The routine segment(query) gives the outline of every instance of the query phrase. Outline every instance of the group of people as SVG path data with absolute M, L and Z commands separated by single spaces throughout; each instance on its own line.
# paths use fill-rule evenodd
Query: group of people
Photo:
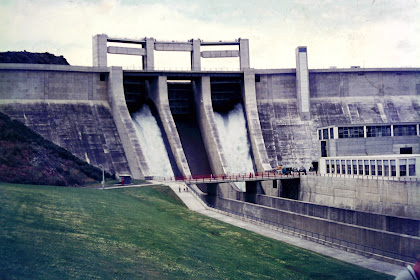
M 182 191 L 187 192 L 189 191 L 188 187 L 181 188 L 181 186 L 179 186 L 179 190 L 180 194 Z

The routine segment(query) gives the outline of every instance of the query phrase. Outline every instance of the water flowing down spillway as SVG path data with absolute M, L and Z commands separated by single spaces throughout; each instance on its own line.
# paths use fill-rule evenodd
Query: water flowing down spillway
M 162 177 L 173 177 L 174 173 L 169 158 L 168 153 L 163 140 L 161 131 L 155 118 L 152 114 L 149 106 L 143 105 L 140 110 L 131 115 L 135 126 L 137 136 L 139 139 L 142 150 L 151 173 L 150 175 Z
M 253 163 L 252 161 L 244 113 L 243 107 L 240 103 L 235 106 L 233 110 L 226 114 L 221 114 L 215 111 L 215 119 L 223 150 L 228 166 L 227 171 L 231 174 L 245 174 L 254 173 Z M 245 182 L 241 183 L 235 183 L 240 189 L 245 191 Z

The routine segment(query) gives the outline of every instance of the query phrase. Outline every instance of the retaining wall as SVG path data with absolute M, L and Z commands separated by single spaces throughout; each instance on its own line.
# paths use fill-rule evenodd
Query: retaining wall
M 215 208 L 243 214 L 249 217 L 284 225 L 338 239 L 359 244 L 363 246 L 367 246 L 413 258 L 417 255 L 420 250 L 420 238 L 406 235 L 388 232 L 339 222 L 316 217 L 312 217 L 305 215 L 254 204 L 221 198 L 218 198 L 215 202 Z
M 335 177 L 309 175 L 305 176 L 301 176 L 301 185 L 300 200 L 323 205 L 343 208 L 387 215 L 420 219 L 420 181 L 405 181 L 381 180 L 361 178 L 343 177 Z
M 300 214 L 307 216 L 316 217 L 332 221 L 360 226 L 375 229 L 420 237 L 420 220 L 391 216 L 383 215 L 360 211 L 339 208 L 310 203 L 288 199 L 261 195 L 257 195 L 256 203 L 265 206 L 277 209 Z

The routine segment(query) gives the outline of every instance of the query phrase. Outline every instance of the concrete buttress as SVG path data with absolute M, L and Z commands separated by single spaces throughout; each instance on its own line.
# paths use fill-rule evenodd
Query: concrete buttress
M 150 95 L 157 109 L 164 128 L 165 132 L 167 136 L 170 147 L 175 159 L 176 164 L 179 170 L 184 177 L 190 177 L 191 173 L 181 142 L 170 108 L 169 103 L 168 97 L 167 76 L 159 76 L 152 82 L 151 86 Z
M 262 172 L 266 171 L 271 170 L 262 133 L 261 128 L 258 112 L 256 96 L 255 81 L 255 75 L 253 70 L 249 69 L 244 69 L 244 76 L 243 97 L 246 115 L 248 131 L 255 165 L 258 172 Z
M 227 163 L 223 153 L 220 138 L 215 121 L 211 98 L 210 77 L 204 75 L 196 85 L 195 90 L 197 112 L 198 114 L 198 120 L 206 151 L 207 152 L 213 174 L 227 174 Z
M 137 179 L 141 179 L 149 175 L 149 168 L 142 152 L 140 144 L 135 131 L 135 128 L 128 110 L 125 99 L 123 85 L 123 73 L 121 67 L 111 67 L 109 78 L 108 96 L 114 120 L 128 161 L 132 177 Z

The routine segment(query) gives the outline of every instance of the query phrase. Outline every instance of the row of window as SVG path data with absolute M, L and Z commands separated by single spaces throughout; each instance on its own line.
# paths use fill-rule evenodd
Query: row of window
M 326 173 L 337 174 L 360 175 L 388 176 L 397 176 L 397 163 L 399 167 L 399 172 L 398 176 L 402 177 L 407 176 L 416 176 L 416 159 L 399 159 L 398 162 L 395 160 L 343 160 L 336 159 L 338 160 L 326 160 Z
M 393 136 L 413 136 L 417 135 L 417 124 L 411 124 L 409 125 L 382 125 L 366 126 L 366 137 L 378 137 L 391 136 L 391 130 L 393 130 Z M 365 136 L 364 126 L 353 126 L 349 127 L 338 127 L 338 138 L 364 138 Z M 329 128 L 321 129 L 318 132 L 319 140 L 334 139 L 334 131 L 333 127 Z

